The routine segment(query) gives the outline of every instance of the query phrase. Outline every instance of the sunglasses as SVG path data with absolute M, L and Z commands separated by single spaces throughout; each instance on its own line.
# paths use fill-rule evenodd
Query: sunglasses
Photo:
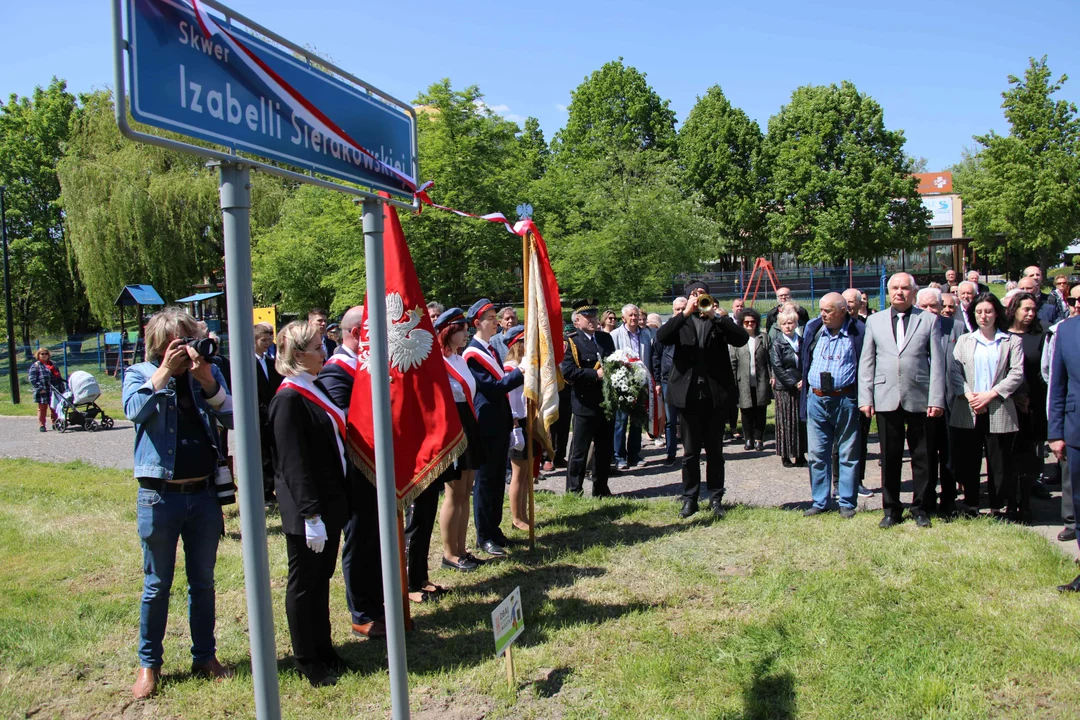
M 1065 302 L 1069 305 L 1076 305 L 1080 299 L 1080 298 L 1071 297 L 1065 300 Z

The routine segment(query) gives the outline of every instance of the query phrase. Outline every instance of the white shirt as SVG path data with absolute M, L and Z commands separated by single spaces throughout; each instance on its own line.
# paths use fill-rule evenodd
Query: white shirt
M 751 335 L 747 346 L 749 351 L 749 379 L 750 387 L 755 388 L 757 385 L 756 358 L 756 354 L 757 336 Z
M 999 329 L 992 340 L 987 340 L 981 331 L 974 332 L 976 340 L 973 356 L 974 376 L 972 385 L 975 392 L 985 392 L 992 389 L 1001 351 L 1001 343 L 1008 340 L 1008 335 Z
M 525 417 L 526 413 L 526 405 L 523 386 L 520 386 L 508 392 L 507 396 L 510 403 L 512 414 L 515 419 L 520 419 Z M 518 362 L 506 363 L 512 369 L 518 368 Z
M 256 354 L 255 356 L 262 370 L 265 379 L 268 379 L 268 371 L 266 363 L 265 353 L 262 355 Z
M 450 365 L 461 375 L 469 389 L 469 396 L 475 397 L 476 391 L 475 379 L 472 373 L 469 369 L 466 360 L 460 355 L 454 353 L 444 358 L 446 362 Z M 451 387 L 455 402 L 467 402 L 467 396 L 462 386 L 453 376 L 448 374 Z

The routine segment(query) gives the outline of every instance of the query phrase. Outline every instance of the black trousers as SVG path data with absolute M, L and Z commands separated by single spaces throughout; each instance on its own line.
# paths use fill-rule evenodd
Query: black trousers
M 572 412 L 571 397 L 571 387 L 568 383 L 559 394 L 559 418 L 554 427 L 554 436 L 553 440 L 555 453 L 553 462 L 560 465 L 565 464 L 567 457 Z
M 590 445 L 595 445 L 593 477 L 593 495 L 605 494 L 609 491 L 608 484 L 609 470 L 614 450 L 614 424 L 602 415 L 588 416 L 574 414 L 573 419 L 573 435 L 571 439 L 570 454 L 566 483 L 566 491 L 579 494 L 583 493 L 583 485 Z
M 285 534 L 288 563 L 288 571 L 285 601 L 287 618 L 294 657 L 302 671 L 307 672 L 314 662 L 326 662 L 332 649 L 329 603 L 329 588 L 336 564 L 340 540 L 340 529 L 327 527 L 328 538 L 322 553 L 316 553 L 308 548 L 304 535 Z
M 940 482 L 940 499 L 942 507 L 948 508 L 956 503 L 957 487 L 950 461 L 950 431 L 946 417 L 942 416 L 936 418 L 926 417 L 926 439 L 929 462 L 928 468 L 930 477 L 927 493 L 927 507 L 933 507 L 938 497 L 937 487 Z
M 507 468 L 509 461 L 509 438 L 511 427 L 500 424 L 495 433 L 482 433 L 481 438 L 484 445 L 484 462 L 476 472 L 473 489 L 474 522 L 478 546 L 490 541 L 501 544 L 506 541 L 501 525 L 505 493 Z
M 419 591 L 429 583 L 428 562 L 432 535 L 439 504 L 440 491 L 443 485 L 441 477 L 418 495 L 406 513 L 404 531 L 409 591 Z
M 914 489 L 912 507 L 914 513 L 933 511 L 932 497 L 926 492 L 930 483 L 929 460 L 926 437 L 926 423 L 927 417 L 925 412 L 910 412 L 900 409 L 893 411 L 876 413 L 882 456 L 882 481 L 884 514 L 899 518 L 903 515 L 904 506 L 900 497 L 904 446 L 907 441 L 911 449 L 911 464 Z
M 737 402 L 731 402 L 726 412 L 728 413 L 727 418 L 730 427 L 730 431 L 733 433 L 738 431 L 739 416 L 739 408 Z
M 963 488 L 966 504 L 974 508 L 979 508 L 980 492 L 980 471 L 985 446 L 988 471 L 988 481 L 992 484 L 995 497 L 1007 500 L 1011 507 L 1016 507 L 1016 480 L 1013 475 L 1012 456 L 1016 433 L 993 434 L 989 432 L 989 414 L 976 415 L 975 429 L 952 428 L 953 456 L 953 468 L 957 479 Z
M 360 473 L 353 469 L 350 474 L 350 482 L 354 483 L 354 500 L 351 518 L 344 528 L 341 561 L 348 607 L 354 624 L 364 624 L 384 617 L 379 530 L 376 488 Z
M 700 457 L 703 447 L 707 454 L 706 469 L 706 491 L 703 499 L 721 498 L 724 492 L 725 477 L 723 443 L 725 423 L 729 416 L 729 405 L 716 409 L 710 399 L 688 402 L 688 407 L 679 409 L 683 448 L 683 459 L 682 474 L 684 499 L 697 499 L 700 493 L 701 476 Z
M 742 415 L 743 434 L 745 440 L 763 441 L 767 415 L 767 405 L 757 405 L 757 388 L 750 388 L 751 400 L 751 407 L 741 409 Z

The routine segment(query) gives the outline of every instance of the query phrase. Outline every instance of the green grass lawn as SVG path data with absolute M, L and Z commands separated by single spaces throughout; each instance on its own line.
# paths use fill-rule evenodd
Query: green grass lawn
M 879 513 L 865 513 L 846 523 L 833 514 L 812 520 L 785 510 L 735 508 L 724 521 L 678 520 L 673 501 L 608 501 L 539 495 L 539 546 L 465 576 L 434 572 L 434 579 L 456 589 L 440 602 L 412 606 L 418 628 L 407 636 L 412 708 L 416 717 L 431 718 L 1056 718 L 1072 714 L 1080 701 L 1080 601 L 1052 590 L 1075 573 L 1073 565 L 1034 532 L 985 520 L 942 523 L 921 531 L 911 522 L 887 533 L 876 528 Z M 0 717 L 114 717 L 195 718 L 254 717 L 238 521 L 230 508 L 217 570 L 219 656 L 239 669 L 239 677 L 221 685 L 190 679 L 183 579 L 177 579 L 166 643 L 165 685 L 159 699 L 131 706 L 127 693 L 134 676 L 142 557 L 135 529 L 135 485 L 124 472 L 0 459 Z M 284 611 L 285 553 L 277 520 L 268 520 L 283 716 L 289 718 L 385 717 L 389 707 L 384 645 L 349 638 L 340 572 L 333 580 L 332 607 L 338 651 L 358 668 L 333 688 L 314 690 L 291 669 Z M 521 587 L 527 627 L 515 650 L 518 686 L 509 690 L 501 660 L 494 659 L 490 612 L 516 585 Z

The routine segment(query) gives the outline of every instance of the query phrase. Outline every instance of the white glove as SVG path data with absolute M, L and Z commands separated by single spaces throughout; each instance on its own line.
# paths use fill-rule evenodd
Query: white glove
M 307 546 L 315 553 L 321 553 L 325 546 L 327 539 L 327 531 L 321 517 L 317 517 L 305 519 L 305 534 Z
M 523 429 L 519 427 L 515 427 L 512 431 L 511 436 L 511 449 L 517 451 L 522 450 L 525 446 L 525 441 L 523 431 Z

